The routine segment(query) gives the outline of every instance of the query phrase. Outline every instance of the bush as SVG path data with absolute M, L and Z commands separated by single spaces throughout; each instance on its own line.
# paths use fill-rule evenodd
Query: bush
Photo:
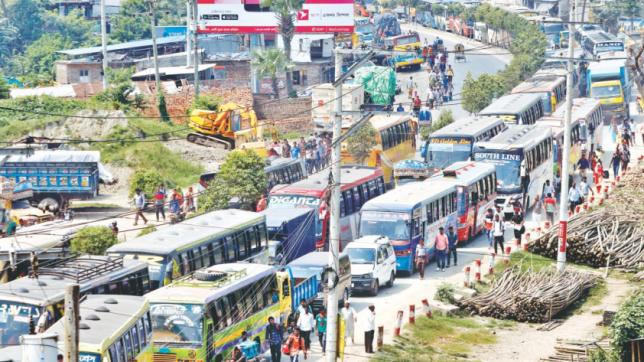
M 197 109 L 204 110 L 217 111 L 222 103 L 223 102 L 222 98 L 216 96 L 210 95 L 201 95 L 192 101 L 192 106 L 186 111 L 189 116 L 192 111 L 193 110 Z
M 139 232 L 137 236 L 141 236 L 149 234 L 158 230 L 157 229 L 154 225 L 147 225 Z
M 455 290 L 453 286 L 450 284 L 446 283 L 442 283 L 438 288 L 435 295 L 434 294 L 434 299 L 435 299 L 444 303 L 453 304 L 455 304 L 456 299 L 455 301 L 454 294 Z
M 76 253 L 80 253 L 94 255 L 103 255 L 107 249 L 118 242 L 117 238 L 109 227 L 103 226 L 89 226 L 83 228 L 77 232 L 71 240 L 71 250 Z
M 630 360 L 631 352 L 631 347 L 630 340 L 644 338 L 644 291 L 639 289 L 632 298 L 629 298 L 622 304 L 617 312 L 611 325 L 611 331 L 612 343 L 616 359 L 623 361 Z
M 130 182 L 129 197 L 133 197 L 136 189 L 141 189 L 144 193 L 148 199 L 152 197 L 156 190 L 159 185 L 165 182 L 161 176 L 156 170 L 150 169 L 137 169 L 131 177 Z M 172 185 L 168 185 L 166 184 L 166 188 L 172 188 Z
M 6 99 L 10 98 L 10 94 L 9 85 L 1 71 L 0 74 L 0 99 Z
M 368 120 L 347 139 L 347 149 L 356 163 L 361 164 L 370 154 L 373 148 L 376 144 L 376 131 Z

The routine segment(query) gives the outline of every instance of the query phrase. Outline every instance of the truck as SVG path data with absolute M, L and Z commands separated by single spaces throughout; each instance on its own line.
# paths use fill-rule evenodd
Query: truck
M 600 62 L 591 62 L 586 71 L 587 88 L 590 97 L 600 100 L 604 116 L 605 123 L 609 122 L 615 116 L 619 120 L 630 118 L 629 105 L 632 83 L 628 71 L 626 60 L 626 55 L 622 52 L 606 54 Z
M 33 196 L 31 202 L 37 204 L 42 202 L 47 205 L 46 209 L 53 211 L 57 210 L 67 201 L 73 199 L 90 199 L 98 196 L 99 192 L 100 172 L 99 173 L 100 153 L 99 151 L 37 150 L 32 153 L 8 154 L 0 157 L 0 176 L 16 183 L 16 184 L 27 181 L 32 185 Z
M 310 252 L 315 251 L 317 238 L 315 232 L 315 227 L 317 223 L 317 217 L 315 210 L 302 208 L 301 209 L 281 208 L 266 210 L 260 212 L 266 216 L 266 221 L 268 234 L 269 264 L 286 264 L 299 257 Z
M 354 48 L 357 48 L 361 46 L 371 46 L 374 40 L 374 26 L 370 18 L 366 17 L 360 17 L 356 16 L 354 20 L 355 25 L 355 29 L 353 35 L 352 43 Z

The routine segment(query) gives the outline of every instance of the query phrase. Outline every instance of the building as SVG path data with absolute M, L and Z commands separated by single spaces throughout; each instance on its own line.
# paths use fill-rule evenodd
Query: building
M 56 61 L 55 66 L 55 73 L 56 81 L 60 84 L 93 83 L 98 83 L 102 82 L 103 75 L 102 66 L 100 62 L 84 60 L 64 60 L 62 61 Z
M 163 81 L 176 81 L 175 82 L 183 80 L 190 81 L 194 81 L 194 67 L 178 66 L 176 67 L 160 67 L 159 72 L 160 80 Z M 147 81 L 155 81 L 155 68 L 149 68 L 144 70 L 134 73 L 131 78 L 134 82 Z M 201 64 L 198 66 L 199 78 L 201 80 L 214 79 L 215 69 L 215 64 Z

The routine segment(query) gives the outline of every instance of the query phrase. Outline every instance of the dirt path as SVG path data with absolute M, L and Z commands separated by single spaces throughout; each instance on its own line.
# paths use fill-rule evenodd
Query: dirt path
M 610 278 L 606 280 L 607 292 L 599 305 L 592 307 L 582 313 L 568 317 L 563 324 L 551 331 L 538 331 L 539 324 L 518 323 L 513 329 L 503 329 L 495 330 L 499 341 L 493 345 L 478 347 L 468 356 L 475 360 L 503 362 L 508 361 L 537 361 L 554 353 L 554 348 L 557 338 L 580 339 L 601 339 L 605 329 L 597 325 L 602 319 L 603 310 L 617 310 L 619 305 L 627 295 L 631 287 L 627 280 Z

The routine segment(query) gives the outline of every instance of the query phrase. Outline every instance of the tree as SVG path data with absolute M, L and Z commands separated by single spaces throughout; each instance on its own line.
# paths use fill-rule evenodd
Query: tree
M 204 95 L 202 94 L 193 100 L 192 105 L 187 111 L 189 115 L 193 110 L 198 109 L 203 110 L 218 111 L 219 107 L 223 102 L 223 100 L 221 97 L 212 95 Z
M 1 71 L 0 74 L 0 99 L 6 99 L 10 98 L 10 94 L 9 85 Z
M 297 12 L 301 10 L 304 0 L 262 0 L 262 6 L 270 7 L 272 11 L 276 13 L 278 24 L 278 30 L 284 42 L 284 53 L 289 63 L 291 62 L 291 42 L 295 33 L 295 21 Z M 296 95 L 293 86 L 291 70 L 286 69 L 286 86 L 289 97 L 295 97 Z
M 150 27 L 150 22 L 149 7 L 144 0 L 127 0 L 122 3 L 118 14 L 112 17 L 110 20 L 111 27 L 110 38 L 118 42 L 126 42 L 136 40 L 151 38 Z
M 231 198 L 237 198 L 240 204 L 243 209 L 252 209 L 255 203 L 262 195 L 265 191 L 267 186 L 267 178 L 264 171 L 265 161 L 257 153 L 252 150 L 236 150 L 228 154 L 225 161 L 221 166 L 216 178 L 206 190 L 199 198 L 199 205 L 200 211 L 208 211 L 214 209 L 226 208 Z
M 10 21 L 11 25 L 17 29 L 19 35 L 11 48 L 17 52 L 22 52 L 28 45 L 37 40 L 44 34 L 44 16 L 46 12 L 44 0 L 15 0 L 10 3 L 5 15 Z
M 151 197 L 155 193 L 157 188 L 160 184 L 164 183 L 162 176 L 156 170 L 146 169 L 137 169 L 131 177 L 130 180 L 129 196 L 132 197 L 135 193 L 135 189 L 141 189 L 147 197 Z M 165 184 L 168 188 L 170 185 Z
M 0 18 L 0 69 L 7 63 L 7 61 L 12 54 L 15 46 L 15 42 L 18 37 L 18 29 L 13 26 L 7 18 Z
M 494 98 L 501 96 L 505 90 L 505 85 L 498 75 L 490 74 L 483 74 L 475 80 L 469 71 L 464 81 L 461 93 L 463 109 L 471 113 L 477 113 L 490 104 Z
M 28 46 L 23 56 L 15 57 L 11 65 L 14 74 L 19 76 L 28 85 L 33 86 L 53 83 L 55 73 L 54 64 L 61 56 L 56 52 L 62 49 L 66 49 L 71 47 L 71 42 L 66 38 L 59 34 L 47 33 Z
M 433 122 L 430 128 L 430 132 L 433 132 L 438 130 L 454 122 L 454 118 L 452 110 L 448 108 L 443 108 L 445 109 L 442 109 L 436 122 Z
M 76 47 L 84 45 L 91 45 L 93 39 L 98 39 L 98 36 L 93 36 L 94 30 L 94 22 L 86 19 L 81 11 L 77 9 L 72 11 L 67 15 L 62 15 L 57 12 L 49 11 L 45 12 L 43 17 L 45 33 L 53 33 L 60 34 L 70 41 L 72 47 Z
M 132 68 L 121 68 L 119 69 L 108 69 L 107 74 L 109 88 L 96 95 L 95 98 L 100 101 L 105 102 L 109 102 L 116 109 L 126 108 L 133 104 L 138 102 L 137 97 L 143 97 L 137 94 L 133 99 L 129 96 L 134 92 L 135 88 L 130 76 L 134 73 Z
M 278 79 L 278 74 L 290 68 L 291 64 L 283 52 L 276 48 L 267 48 L 269 49 L 254 50 L 252 54 L 252 59 L 251 64 L 261 76 L 267 76 L 271 78 L 271 84 L 275 99 L 279 98 Z
M 370 154 L 373 148 L 376 144 L 376 131 L 369 121 L 367 121 L 350 136 L 347 140 L 347 150 L 358 164 L 362 164 L 364 161 Z
M 71 240 L 71 250 L 76 253 L 80 253 L 94 255 L 104 255 L 107 249 L 118 242 L 117 238 L 109 227 L 103 226 L 88 226 L 81 229 L 75 234 Z

